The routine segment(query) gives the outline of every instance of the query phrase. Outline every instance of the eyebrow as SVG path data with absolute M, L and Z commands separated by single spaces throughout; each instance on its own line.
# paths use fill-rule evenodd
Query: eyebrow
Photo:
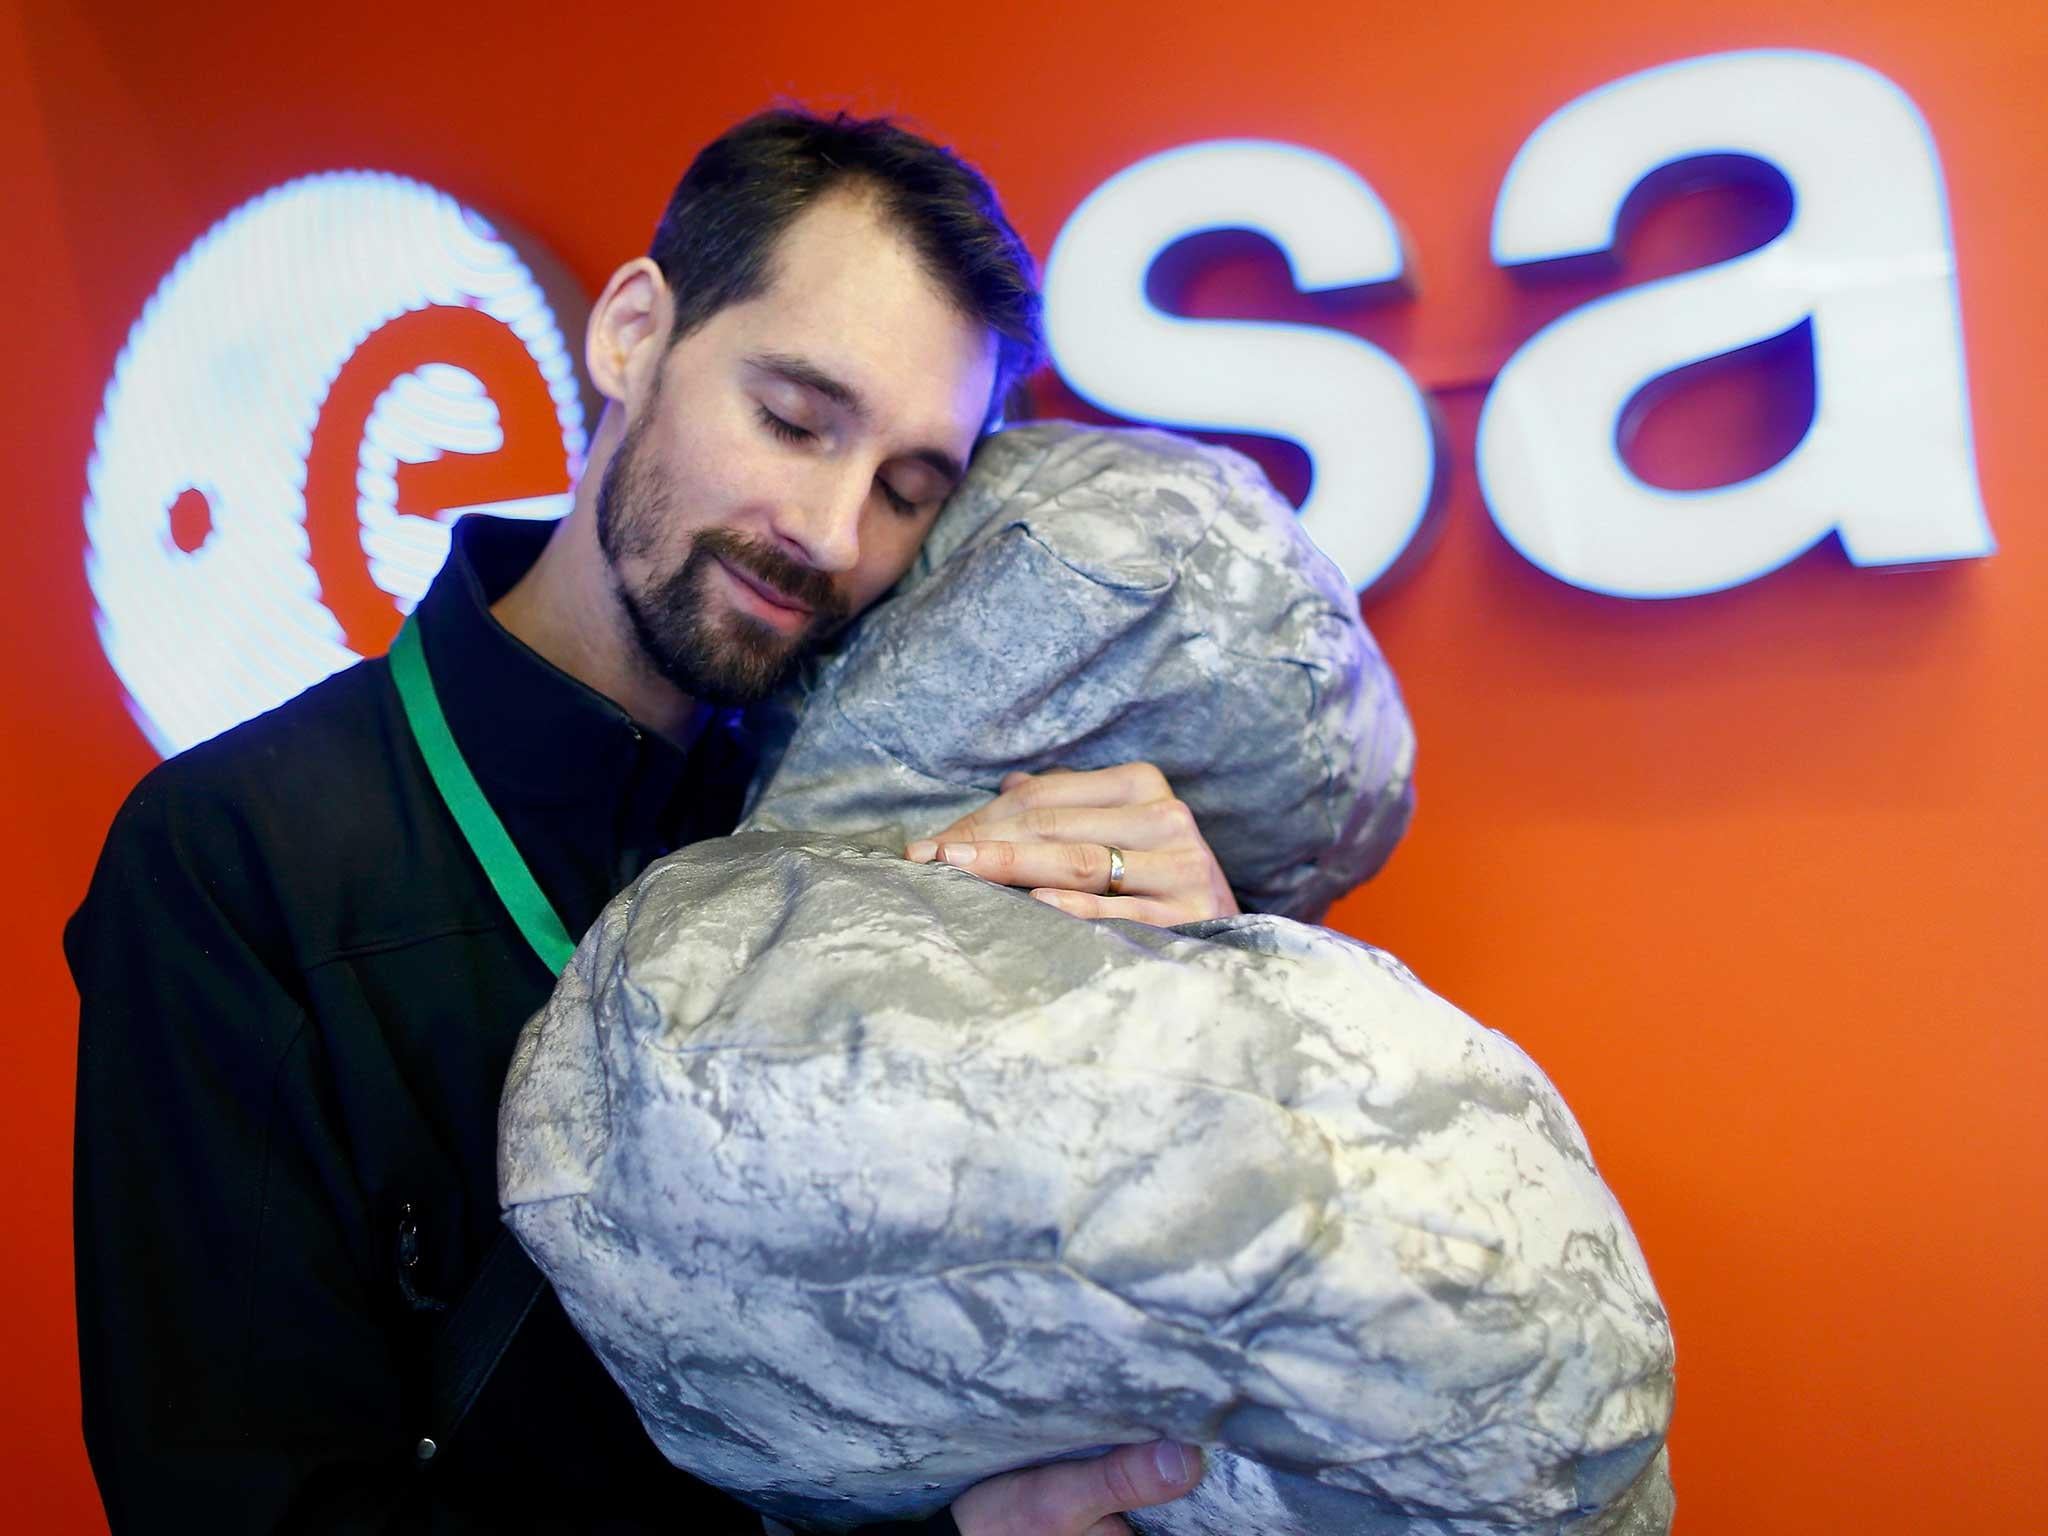
M 853 386 L 823 370 L 807 359 L 793 354 L 769 352 L 751 355 L 747 360 L 751 366 L 817 393 L 863 423 L 872 420 L 866 400 Z M 904 456 L 921 462 L 944 478 L 948 491 L 964 478 L 964 468 L 954 456 L 940 448 L 927 446 L 908 451 Z

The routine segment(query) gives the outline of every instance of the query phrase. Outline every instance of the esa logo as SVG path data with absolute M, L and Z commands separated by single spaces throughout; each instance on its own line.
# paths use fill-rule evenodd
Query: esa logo
M 1760 578 L 1831 535 L 1859 565 L 1898 566 L 1983 556 L 1994 548 L 1976 474 L 1945 187 L 1928 125 L 1899 87 L 1866 66 L 1823 53 L 1767 48 L 1690 59 L 1613 81 L 1553 112 L 1513 157 L 1493 211 L 1492 256 L 1521 270 L 1612 251 L 1628 195 L 1661 170 L 1729 156 L 1770 166 L 1792 190 L 1793 219 L 1770 243 L 1735 258 L 1608 296 L 1564 315 L 1521 344 L 1494 378 L 1479 420 L 1475 458 L 1486 507 L 1509 543 L 1556 579 L 1617 597 L 1670 599 Z M 587 448 L 575 371 L 538 279 L 504 236 L 442 192 L 389 175 L 314 176 L 270 191 L 223 220 L 179 261 L 136 323 L 105 397 L 85 508 L 100 635 L 144 732 L 165 753 L 199 742 L 385 645 L 446 557 L 449 524 L 466 510 L 558 517 Z M 1369 185 L 1342 162 L 1295 145 L 1239 139 L 1181 146 L 1132 165 L 1090 193 L 1059 233 L 1046 267 L 1046 319 L 1055 367 L 1081 396 L 1127 420 L 1284 438 L 1302 445 L 1314 469 L 1303 525 L 1360 589 L 1371 587 L 1412 549 L 1440 492 L 1439 436 L 1428 401 L 1397 360 L 1360 338 L 1326 327 L 1177 317 L 1152 307 L 1145 284 L 1162 252 L 1207 229 L 1250 229 L 1277 244 L 1303 292 L 1411 283 L 1412 265 L 1392 215 Z M 1644 483 L 1619 455 L 1616 431 L 1631 402 L 1660 377 L 1804 327 L 1811 338 L 1816 407 L 1801 442 L 1771 470 L 1734 484 L 1677 492 Z
M 101 639 L 140 727 L 161 753 L 176 752 L 283 701 L 362 656 L 381 653 L 446 557 L 451 522 L 469 510 L 545 518 L 562 515 L 587 446 L 583 407 L 561 327 L 531 266 L 491 224 L 444 193 L 396 176 L 356 172 L 310 176 L 267 192 L 222 219 L 178 261 L 134 325 L 106 393 L 87 476 L 88 571 Z
M 1526 270 L 1612 251 L 1624 202 L 1641 182 L 1668 167 L 1731 156 L 1772 167 L 1792 189 L 1794 216 L 1775 240 L 1733 259 L 1617 293 L 1565 314 L 1522 344 L 1493 379 L 1479 422 L 1475 456 L 1484 501 L 1505 538 L 1534 564 L 1565 582 L 1618 597 L 1670 599 L 1760 578 L 1832 533 L 1858 565 L 1893 566 L 1987 555 L 1994 547 L 1976 479 L 1945 187 L 1927 123 L 1899 87 L 1866 66 L 1824 53 L 1767 48 L 1691 59 L 1619 79 L 1563 106 L 1533 132 L 1510 164 L 1493 211 L 1494 262 Z M 1137 163 L 1094 190 L 1063 228 L 1046 267 L 1046 321 L 1057 367 L 1076 392 L 1115 415 L 1184 427 L 1284 437 L 1307 450 L 1315 478 L 1301 514 L 1306 528 L 1360 589 L 1371 586 L 1411 548 L 1436 497 L 1439 452 L 1428 402 L 1399 362 L 1362 339 L 1324 327 L 1175 317 L 1147 301 L 1147 274 L 1168 246 L 1202 231 L 1243 228 L 1274 241 L 1303 292 L 1411 283 L 1411 264 L 1392 215 L 1370 186 L 1341 161 L 1293 145 L 1243 139 L 1183 146 Z M 1816 405 L 1803 441 L 1772 469 L 1735 484 L 1675 492 L 1643 483 L 1617 452 L 1617 427 L 1631 401 L 1660 377 L 1804 327 L 1811 336 Z

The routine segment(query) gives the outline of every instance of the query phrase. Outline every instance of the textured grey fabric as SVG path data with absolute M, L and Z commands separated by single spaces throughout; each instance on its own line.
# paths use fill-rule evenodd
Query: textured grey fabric
M 1644 1260 L 1569 1111 L 1526 1054 L 1428 991 L 1385 953 L 1279 915 L 1259 914 L 1169 930 L 1079 920 L 959 871 L 900 859 L 900 829 L 929 830 L 982 802 L 1009 767 L 1147 757 L 1167 767 L 1242 892 L 1310 911 L 1382 858 L 1406 811 L 1410 739 L 1394 688 L 1321 565 L 1276 526 L 1271 492 L 1236 491 L 1245 461 L 1162 436 L 1054 428 L 1008 434 L 985 449 L 932 557 L 821 675 L 749 829 L 664 858 L 608 908 L 519 1042 L 501 1111 L 501 1195 L 509 1221 L 670 1459 L 785 1520 L 822 1529 L 925 1513 L 1008 1468 L 1165 1434 L 1205 1446 L 1211 1471 L 1193 1496 L 1131 1519 L 1159 1536 L 1532 1532 L 1648 1536 L 1669 1530 L 1673 1343 Z M 1274 855 L 1226 802 L 1263 784 L 1284 851 Z M 1120 554 L 1111 528 L 1121 502 L 1152 510 Z M 1040 659 L 1019 611 L 1064 650 Z M 1206 675 L 1184 652 L 1234 657 Z
M 1071 919 L 1020 894 L 838 838 L 754 832 L 680 851 L 609 907 L 518 1049 L 502 1111 L 502 1192 L 510 1220 L 669 1458 L 787 1520 L 827 1524 L 925 1512 L 990 1474 L 1080 1448 L 1171 1435 L 1212 1448 L 1204 1493 L 1145 1518 L 1159 1533 L 1560 1531 L 1584 1507 L 1600 1511 L 1657 1451 L 1671 1410 L 1671 1340 L 1642 1256 L 1564 1104 L 1523 1052 L 1428 992 L 1391 957 L 1324 930 L 1262 915 L 1175 931 Z M 1637 1500 L 1666 1496 L 1654 1474 Z
M 1379 868 L 1408 824 L 1415 743 L 1396 683 L 1359 616 L 1355 597 L 1254 463 L 1238 454 L 1154 430 L 1111 431 L 1053 422 L 1010 430 L 984 443 L 909 575 L 828 664 L 804 705 L 791 747 L 747 825 L 792 830 L 894 826 L 930 833 L 985 803 L 1006 771 L 1153 761 L 1191 809 L 1244 907 L 1310 919 Z

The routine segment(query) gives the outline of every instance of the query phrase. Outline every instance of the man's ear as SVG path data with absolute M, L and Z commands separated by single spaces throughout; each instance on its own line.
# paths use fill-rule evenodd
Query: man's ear
M 659 267 L 650 259 L 640 256 L 616 269 L 590 312 L 585 341 L 585 369 L 594 388 L 606 399 L 623 403 L 645 391 L 665 349 L 672 316 L 671 298 Z

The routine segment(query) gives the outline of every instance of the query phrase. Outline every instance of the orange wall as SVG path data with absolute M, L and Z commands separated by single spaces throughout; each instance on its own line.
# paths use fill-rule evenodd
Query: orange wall
M 0 569 L 0 780 L 7 792 L 10 1110 L 0 1121 L 9 1184 L 0 1301 L 12 1386 L 0 1410 L 0 1473 L 17 1530 L 94 1530 L 99 1519 L 78 1435 L 67 1228 L 74 1001 L 57 944 L 115 803 L 152 760 L 93 637 L 79 514 L 91 429 L 112 360 L 147 295 L 189 242 L 242 199 L 298 173 L 365 164 L 420 176 L 533 231 L 590 287 L 639 247 L 686 156 L 711 132 L 779 92 L 910 114 L 984 164 L 1040 255 L 1083 194 L 1145 152 L 1213 135 L 1273 136 L 1330 151 L 1369 178 L 1410 233 L 1421 296 L 1337 317 L 1400 357 L 1443 412 L 1450 482 L 1440 543 L 1367 613 L 1403 679 L 1420 734 L 1420 814 L 1386 874 L 1339 909 L 1339 924 L 1404 956 L 1431 985 L 1523 1044 L 1563 1088 L 1638 1230 L 1680 1341 L 1674 1463 L 1688 1536 L 2020 1530 L 2038 1525 L 2047 1151 L 2042 968 L 2048 731 L 2048 478 L 2032 445 L 2041 357 L 2048 24 L 2038 3 L 1978 4 L 1945 14 L 1919 0 L 1585 0 L 1569 8 L 1464 0 L 1419 7 L 1130 3 L 976 10 L 793 1 L 700 26 L 687 5 L 406 5 L 45 3 L 0 10 L 0 278 L 16 343 L 0 375 L 14 555 Z M 2000 552 L 1931 574 L 1857 571 L 1830 544 L 1753 586 L 1683 602 L 1632 605 L 1565 588 L 1523 563 L 1493 531 L 1476 494 L 1471 436 L 1485 380 L 1560 305 L 1740 249 L 1741 200 L 1691 197 L 1652 216 L 1615 279 L 1533 289 L 1490 268 L 1485 234 L 1502 173 L 1527 132 L 1572 96 L 1642 67 L 1711 51 L 1774 44 L 1838 51 L 1888 73 L 1927 114 L 1948 175 L 1981 478 Z M 1769 441 L 1783 367 L 1703 383 L 1646 424 L 1642 450 L 1679 469 Z M 1274 264 L 1255 255 L 1209 301 L 1258 306 Z

